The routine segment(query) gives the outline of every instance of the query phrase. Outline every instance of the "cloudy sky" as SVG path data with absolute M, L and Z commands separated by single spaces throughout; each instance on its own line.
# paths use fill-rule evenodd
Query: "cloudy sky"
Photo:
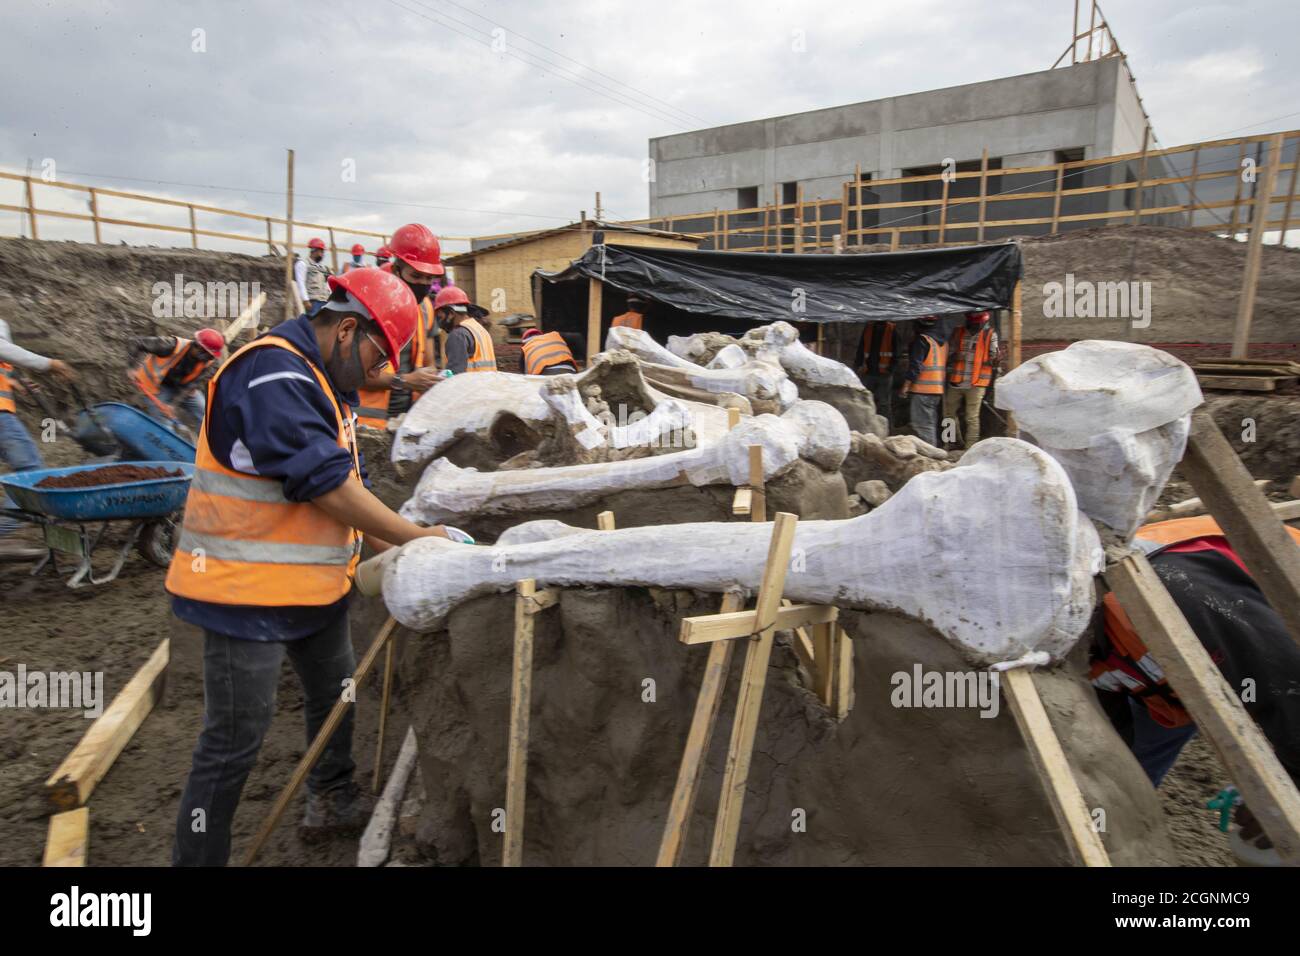
M 0 170 L 41 172 L 51 161 L 60 180 L 166 195 L 264 214 L 283 214 L 286 146 L 296 151 L 297 218 L 384 231 L 416 219 L 451 237 L 558 226 L 592 209 L 599 189 L 609 218 L 645 217 L 648 197 L 640 172 L 650 136 L 1037 71 L 1049 67 L 1068 43 L 1073 0 L 880 0 L 722 3 L 699 0 L 547 2 L 516 0 L 260 0 L 4 0 L 5 26 L 0 42 Z M 1300 34 L 1300 5 L 1291 0 L 1200 4 L 1183 0 L 1108 0 L 1106 12 L 1126 53 L 1162 145 L 1300 127 L 1300 79 L 1294 67 L 1294 38 Z M 42 220 L 42 237 L 89 238 L 89 224 Z M 38 205 L 84 212 L 84 196 L 38 196 Z M 149 208 L 148 219 L 185 225 L 185 211 Z M 200 227 L 257 231 L 257 225 L 207 217 Z M 20 216 L 0 211 L 0 234 L 18 234 Z M 19 204 L 20 187 L 0 183 L 0 202 Z M 137 218 L 143 213 L 120 202 L 100 214 Z M 177 238 L 136 233 L 130 240 L 179 244 Z

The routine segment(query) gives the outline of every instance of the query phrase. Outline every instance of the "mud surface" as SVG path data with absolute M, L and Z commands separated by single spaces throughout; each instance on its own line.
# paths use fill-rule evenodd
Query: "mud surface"
M 94 487 L 124 483 L 180 477 L 185 476 L 181 469 L 171 470 L 161 467 L 148 467 L 131 464 L 119 464 L 91 470 L 75 472 L 70 474 L 47 476 L 34 485 L 39 488 L 77 488 Z

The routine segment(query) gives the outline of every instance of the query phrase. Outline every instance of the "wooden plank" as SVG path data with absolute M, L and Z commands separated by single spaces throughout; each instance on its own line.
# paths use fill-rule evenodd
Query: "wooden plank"
M 732 515 L 737 516 L 746 517 L 751 515 L 753 504 L 753 491 L 749 488 L 737 488 L 733 498 L 732 511 Z
M 372 778 L 372 791 L 377 794 L 380 792 L 387 721 L 390 704 L 394 667 L 394 651 L 393 642 L 389 641 L 385 649 L 385 660 L 382 685 L 381 704 Z
M 1276 180 L 1277 167 L 1280 162 L 1282 149 L 1282 138 L 1279 133 L 1270 140 L 1268 158 L 1265 165 L 1263 183 L 1256 193 L 1254 215 L 1249 236 L 1246 260 L 1234 329 L 1232 353 L 1233 357 L 1244 357 L 1248 354 L 1250 334 L 1262 257 L 1263 238 Z
M 42 867 L 85 867 L 87 860 L 89 832 L 89 807 L 82 807 L 52 815 L 49 821 L 47 838 Z
M 1222 390 L 1236 390 L 1266 392 L 1276 390 L 1278 379 L 1270 377 L 1260 377 L 1197 375 L 1197 381 L 1204 388 Z
M 607 510 L 597 514 L 597 526 L 599 530 L 608 531 L 615 530 L 615 517 L 613 511 Z
M 833 623 L 817 623 L 813 625 L 812 638 L 814 653 L 813 691 L 828 709 L 833 707 L 837 658 L 835 651 Z
M 1249 141 L 1243 140 L 1240 145 L 1238 161 L 1234 173 L 1236 184 L 1235 193 L 1231 205 L 1231 210 L 1229 226 L 1229 235 L 1235 238 L 1237 230 L 1238 217 L 1242 196 L 1242 186 L 1244 181 L 1241 175 L 1243 168 L 1243 163 L 1247 155 Z
M 37 221 L 37 212 L 34 201 L 33 185 L 30 176 L 25 178 L 26 208 L 29 220 L 29 226 L 32 240 L 39 240 L 39 235 Z
M 1193 412 L 1187 448 L 1179 469 L 1204 502 L 1271 605 L 1285 621 L 1293 639 L 1300 643 L 1300 551 L 1239 458 L 1208 412 L 1203 407 Z
M 947 224 L 948 207 L 950 179 L 945 177 L 942 183 L 939 227 L 938 234 L 938 241 L 941 246 L 944 242 Z
M 601 349 L 601 330 L 602 298 L 603 286 L 599 279 L 589 278 L 588 314 L 587 319 L 587 363 L 591 363 L 595 356 Z
M 1292 215 L 1293 201 L 1295 197 L 1297 186 L 1297 175 L 1300 171 L 1300 139 L 1297 139 L 1297 158 L 1291 165 L 1291 174 L 1282 221 L 1281 232 L 1278 245 L 1282 247 L 1286 247 L 1286 240 Z M 1282 155 L 1278 153 L 1279 161 Z
M 982 151 L 980 173 L 977 226 L 977 242 L 984 242 L 985 220 L 987 189 L 988 159 L 988 150 L 986 146 Z
M 559 589 L 549 588 L 542 590 L 535 590 L 525 603 L 528 614 L 536 614 L 557 604 L 559 600 Z
M 836 637 L 836 646 L 838 657 L 836 672 L 836 684 L 834 696 L 834 712 L 837 720 L 844 720 L 852 708 L 854 695 L 853 642 L 838 621 L 834 626 Z
M 1144 555 L 1134 553 L 1106 570 L 1105 578 L 1135 627 L 1137 634 L 1159 662 L 1170 685 L 1191 714 L 1198 728 L 1214 747 L 1227 771 L 1284 861 L 1300 863 L 1300 794 L 1276 757 L 1267 739 L 1245 710 L 1236 690 L 1226 682 Z
M 1003 694 L 1009 703 L 1032 760 L 1076 865 L 1100 867 L 1110 866 L 1110 861 L 1099 835 L 1093 827 L 1089 811 L 1057 736 L 1050 723 L 1029 670 L 1015 668 L 998 674 Z
M 89 192 L 89 201 L 94 233 L 94 241 L 97 245 L 102 243 L 101 228 L 98 210 L 98 200 L 97 191 L 92 187 Z
M 780 512 L 775 517 L 771 542 L 755 609 L 758 632 L 747 641 L 746 655 L 728 752 L 723 774 L 723 783 L 710 853 L 710 867 L 730 867 L 733 862 L 759 715 L 780 604 L 798 520 L 794 514 Z
M 755 522 L 763 522 L 767 520 L 766 507 L 765 480 L 761 445 L 749 445 L 748 450 L 748 474 L 752 497 L 750 513 L 751 520 Z
M 710 649 L 668 812 L 656 862 L 658 867 L 672 867 L 680 863 L 704 765 L 710 747 L 735 644 L 731 641 L 718 641 Z M 744 605 L 739 593 L 728 593 L 722 599 L 721 612 L 725 614 L 739 611 Z
M 198 249 L 198 234 L 195 210 L 192 203 L 188 207 L 192 248 Z
M 512 669 L 510 725 L 507 764 L 507 781 L 505 835 L 502 856 L 502 867 L 521 867 L 525 811 L 526 777 L 530 724 L 534 621 L 527 605 L 536 592 L 535 579 L 526 579 L 516 583 L 516 601 L 513 662 Z
M 1060 215 L 1062 196 L 1062 191 L 1064 171 L 1064 164 L 1060 164 L 1057 170 L 1056 182 L 1053 200 L 1054 200 L 1051 230 L 1051 234 L 1057 234 L 1059 230 Z
M 44 784 L 47 801 L 57 810 L 71 810 L 85 803 L 161 696 L 169 654 L 169 641 L 164 639 L 103 713 L 93 722 L 81 740 Z
M 683 618 L 679 631 L 679 642 L 691 645 L 733 639 L 751 635 L 757 632 L 756 611 L 746 610 L 733 613 L 723 613 Z M 827 605 L 791 604 L 777 609 L 777 630 L 786 630 L 831 623 L 838 619 L 838 608 Z

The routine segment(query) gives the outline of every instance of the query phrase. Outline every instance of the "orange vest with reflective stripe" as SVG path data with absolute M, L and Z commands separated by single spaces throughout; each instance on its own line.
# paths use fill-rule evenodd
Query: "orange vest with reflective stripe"
M 930 344 L 920 372 L 910 391 L 915 394 L 930 394 L 939 395 L 943 394 L 947 360 L 947 345 L 926 334 L 921 334 Z
M 217 384 L 224 370 L 245 353 L 256 348 L 279 347 L 307 360 L 297 348 L 283 338 L 268 335 L 243 346 L 209 383 L 207 412 L 199 437 L 194 470 L 177 547 L 166 578 L 166 590 L 175 595 L 208 603 L 268 607 L 329 605 L 341 599 L 351 587 L 351 577 L 359 560 L 362 537 L 356 530 L 335 520 L 311 502 L 291 502 L 284 496 L 282 481 L 239 472 L 222 465 L 209 450 L 207 431 Z M 355 470 L 348 480 L 359 481 L 359 464 L 350 411 L 339 405 L 325 373 L 307 361 L 336 415 L 339 447 L 349 449 Z
M 467 359 L 466 373 L 496 371 L 497 367 L 492 339 L 490 335 L 484 327 L 473 318 L 466 318 L 460 323 L 460 327 L 469 329 L 474 341 L 474 349 Z
M 611 327 L 627 327 L 642 331 L 644 318 L 643 314 L 631 311 L 629 311 L 614 318 L 611 323 Z
M 990 362 L 990 349 L 993 332 L 991 325 L 980 330 L 975 339 L 973 350 L 969 381 L 965 380 L 968 374 L 967 363 L 968 354 L 965 345 L 967 329 L 964 324 L 955 331 L 951 344 L 954 361 L 948 380 L 951 385 L 965 387 L 969 386 L 986 387 L 992 382 L 992 366 Z
M 14 394 L 14 383 L 11 374 L 13 367 L 10 363 L 0 362 L 0 412 L 9 412 L 16 413 L 17 409 Z
M 864 332 L 863 345 L 863 357 L 864 365 L 869 365 L 874 336 L 878 327 L 882 330 L 882 336 L 879 347 L 877 368 L 867 368 L 868 374 L 889 374 L 892 364 L 895 323 L 891 322 L 878 323 L 869 321 Z
M 560 364 L 566 363 L 576 368 L 574 357 L 560 333 L 554 331 L 531 337 L 522 343 L 522 349 L 525 375 L 541 375 L 545 369 Z
M 371 389 L 362 388 L 358 392 L 360 402 L 357 412 L 359 424 L 382 430 L 387 428 L 390 389 L 385 388 Z M 431 363 L 428 345 L 428 339 L 433 313 L 431 300 L 427 299 L 420 303 L 421 319 L 417 324 L 412 345 L 412 368 L 422 368 Z M 393 372 L 392 363 L 386 363 L 382 371 Z M 418 400 L 421 393 L 413 393 L 412 401 Z
M 183 358 L 190 344 L 190 340 L 177 338 L 174 348 L 168 356 L 162 357 L 147 353 L 144 358 L 131 372 L 129 376 L 137 387 L 157 408 L 170 417 L 174 415 L 174 409 L 159 398 L 160 391 L 167 377 Z M 171 384 L 182 387 L 193 382 L 203 374 L 208 363 L 196 362 L 195 367 L 182 378 Z

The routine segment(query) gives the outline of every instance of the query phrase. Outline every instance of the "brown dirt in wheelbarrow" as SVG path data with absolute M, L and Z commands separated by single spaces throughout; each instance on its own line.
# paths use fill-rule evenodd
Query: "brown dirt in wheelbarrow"
M 179 469 L 170 471 L 162 467 L 146 467 L 130 464 L 122 464 L 61 475 L 50 475 L 37 482 L 35 488 L 72 488 L 93 487 L 123 483 L 184 476 L 184 472 Z

